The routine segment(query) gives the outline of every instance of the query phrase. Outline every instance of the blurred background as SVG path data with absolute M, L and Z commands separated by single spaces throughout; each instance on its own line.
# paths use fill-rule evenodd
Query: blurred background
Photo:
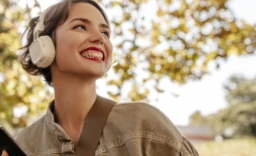
M 192 141 L 202 156 L 255 156 L 256 152 L 256 57 L 255 53 L 256 43 L 256 8 L 256 0 L 103 0 L 97 0 L 105 9 L 111 23 L 112 34 L 111 39 L 114 46 L 114 57 L 115 63 L 106 76 L 97 82 L 97 91 L 100 95 L 122 101 L 145 101 L 161 110 L 177 127 L 182 133 Z M 43 115 L 53 97 L 51 88 L 47 86 L 42 78 L 28 75 L 24 72 L 19 63 L 18 56 L 21 52 L 19 48 L 27 43 L 21 38 L 31 18 L 37 16 L 49 6 L 60 1 L 58 0 L 0 0 L 0 124 L 5 126 L 8 131 L 13 135 L 32 123 Z

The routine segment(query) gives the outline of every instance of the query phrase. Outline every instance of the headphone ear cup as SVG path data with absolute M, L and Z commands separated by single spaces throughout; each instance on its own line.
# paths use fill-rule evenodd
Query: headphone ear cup
M 49 36 L 41 36 L 32 42 L 32 43 L 29 47 L 29 51 L 31 58 L 32 62 L 37 66 L 43 68 L 45 68 L 51 65 L 55 58 L 55 48 L 54 44 L 52 40 Z

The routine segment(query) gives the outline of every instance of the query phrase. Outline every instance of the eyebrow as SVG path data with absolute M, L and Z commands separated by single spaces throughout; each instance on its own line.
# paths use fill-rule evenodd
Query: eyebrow
M 84 18 L 75 18 L 68 23 L 71 23 L 75 21 L 81 21 L 85 23 L 89 24 L 93 23 L 88 19 Z M 101 27 L 105 28 L 110 29 L 110 28 L 107 24 L 101 23 L 100 26 Z

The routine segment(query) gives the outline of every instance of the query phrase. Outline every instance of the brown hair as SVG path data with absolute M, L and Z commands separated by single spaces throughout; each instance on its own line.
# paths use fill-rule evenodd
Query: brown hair
M 75 3 L 82 2 L 88 3 L 94 6 L 95 7 L 100 11 L 109 26 L 109 22 L 106 15 L 101 7 L 100 7 L 98 3 L 93 0 L 63 0 L 63 1 L 56 4 L 52 6 L 48 9 L 47 10 L 44 20 L 44 26 L 45 26 L 44 30 L 38 35 L 41 36 L 47 35 L 51 37 L 55 45 L 55 43 L 54 32 L 58 25 L 62 24 L 68 17 L 71 5 Z M 36 24 L 38 22 L 39 16 L 38 17 L 32 18 L 29 23 L 29 25 L 26 30 L 24 34 L 24 36 L 27 32 L 27 36 L 26 40 L 27 42 L 25 46 L 21 48 L 24 52 L 21 54 L 20 58 L 20 62 L 22 66 L 25 71 L 32 75 L 42 75 L 47 83 L 47 84 L 52 85 L 52 78 L 51 76 L 50 67 L 42 68 L 38 67 L 34 64 L 32 62 L 29 52 L 29 47 L 33 41 L 34 40 L 34 36 L 33 35 Z

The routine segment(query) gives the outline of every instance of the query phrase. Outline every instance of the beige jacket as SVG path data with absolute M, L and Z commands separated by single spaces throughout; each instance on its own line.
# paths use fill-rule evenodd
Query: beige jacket
M 193 146 L 186 138 L 181 135 L 169 119 L 165 116 L 156 108 L 144 103 L 122 103 L 114 106 L 109 116 L 101 137 L 96 151 L 95 152 L 95 156 L 199 156 L 196 150 Z M 75 155 L 75 148 L 74 144 L 70 138 L 65 132 L 54 120 L 54 116 L 50 106 L 47 113 L 35 123 L 22 131 L 17 137 L 16 140 L 22 149 L 30 156 L 48 156 L 71 155 Z

